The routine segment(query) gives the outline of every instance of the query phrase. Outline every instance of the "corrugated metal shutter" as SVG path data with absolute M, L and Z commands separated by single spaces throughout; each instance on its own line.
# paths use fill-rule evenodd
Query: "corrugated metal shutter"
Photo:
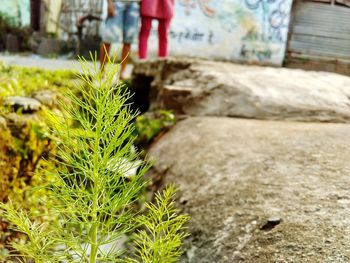
M 350 0 L 336 0 L 337 3 L 343 4 L 347 6 L 350 6 Z
M 327 4 L 312 2 L 299 1 L 295 3 L 293 19 L 288 49 L 290 53 L 336 58 L 350 58 L 350 8 L 345 6 Z

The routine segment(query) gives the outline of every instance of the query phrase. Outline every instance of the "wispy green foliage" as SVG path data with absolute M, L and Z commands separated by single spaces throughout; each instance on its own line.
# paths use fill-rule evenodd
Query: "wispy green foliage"
M 181 240 L 187 235 L 183 233 L 183 226 L 188 217 L 179 215 L 172 202 L 173 188 L 168 188 L 163 195 L 157 195 L 156 204 L 147 204 L 148 214 L 143 216 L 137 208 L 137 202 L 142 196 L 146 182 L 142 178 L 149 167 L 148 162 L 141 162 L 139 153 L 133 149 L 134 137 L 134 126 L 132 122 L 136 115 L 132 113 L 128 101 L 130 94 L 122 88 L 121 83 L 114 84 L 113 78 L 118 75 L 119 67 L 112 67 L 102 75 L 96 63 L 90 68 L 87 63 L 82 63 L 83 73 L 78 76 L 82 81 L 78 88 L 79 92 L 67 91 L 70 104 L 62 104 L 63 115 L 49 114 L 52 131 L 52 138 L 57 142 L 59 166 L 51 176 L 53 180 L 46 185 L 47 194 L 54 204 L 50 212 L 58 218 L 49 224 L 32 222 L 27 213 L 8 204 L 0 206 L 6 219 L 14 223 L 16 229 L 28 236 L 28 242 L 24 244 L 15 244 L 14 247 L 26 257 L 34 259 L 36 263 L 47 262 L 128 262 L 139 259 L 132 262 L 175 262 L 180 254 Z M 124 256 L 125 248 L 124 237 L 131 237 L 137 230 L 136 239 L 135 259 Z
M 182 253 L 180 249 L 182 240 L 188 235 L 183 230 L 183 226 L 188 220 L 188 215 L 179 215 L 179 210 L 175 208 L 175 205 L 173 201 L 175 191 L 173 187 L 169 186 L 162 194 L 156 194 L 156 200 L 155 204 L 150 203 L 146 205 L 148 213 L 142 216 L 137 220 L 146 227 L 135 234 L 136 247 L 138 258 L 135 262 L 156 263 L 160 263 L 165 262 L 169 263 L 176 262 L 178 258 Z

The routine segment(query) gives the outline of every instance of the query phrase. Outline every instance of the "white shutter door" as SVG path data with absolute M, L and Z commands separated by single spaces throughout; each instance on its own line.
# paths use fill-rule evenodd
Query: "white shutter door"
M 295 3 L 295 6 L 290 36 L 288 51 L 293 54 L 311 55 L 335 58 L 350 58 L 350 8 L 342 5 L 334 5 L 323 3 L 299 1 Z

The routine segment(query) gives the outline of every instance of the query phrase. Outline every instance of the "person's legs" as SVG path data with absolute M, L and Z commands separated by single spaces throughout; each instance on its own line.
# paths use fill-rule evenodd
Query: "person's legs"
M 167 57 L 168 55 L 168 36 L 170 25 L 170 23 L 171 19 L 159 19 L 158 22 L 158 36 L 159 40 L 158 55 L 160 57 Z
M 141 17 L 141 28 L 139 38 L 139 58 L 142 59 L 147 59 L 148 40 L 151 31 L 152 25 L 152 18 L 150 17 Z
M 111 43 L 115 43 L 120 42 L 122 37 L 123 15 L 123 5 L 119 3 L 115 3 L 116 15 L 111 17 L 108 17 L 104 24 L 103 23 L 102 34 L 102 43 L 100 49 L 100 71 L 103 72 L 104 70 L 105 65 L 108 61 L 108 57 L 111 47 Z
M 130 59 L 131 44 L 134 40 L 137 35 L 138 31 L 139 17 L 139 5 L 136 3 L 125 3 L 125 8 L 123 22 L 123 45 L 121 55 L 121 63 L 120 78 L 123 78 L 123 74 L 128 63 Z
M 120 78 L 123 78 L 123 74 L 125 70 L 127 64 L 129 63 L 130 57 L 131 44 L 127 43 L 124 43 L 122 48 L 121 57 L 122 58 L 120 72 Z
M 100 71 L 102 72 L 104 71 L 105 63 L 108 62 L 108 58 L 110 50 L 111 44 L 109 43 L 102 43 L 100 47 Z

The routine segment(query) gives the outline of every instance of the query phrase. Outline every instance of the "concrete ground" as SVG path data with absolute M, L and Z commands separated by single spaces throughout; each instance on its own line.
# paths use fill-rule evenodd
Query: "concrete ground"
M 152 144 L 149 155 L 155 162 L 153 169 L 155 178 L 164 178 L 164 184 L 174 183 L 180 190 L 178 194 L 179 207 L 191 216 L 188 226 L 191 235 L 185 242 L 185 252 L 180 263 L 350 263 L 350 164 L 349 159 L 350 155 L 349 124 L 321 123 L 310 123 L 213 117 L 201 117 L 190 117 L 179 122 L 156 142 Z

